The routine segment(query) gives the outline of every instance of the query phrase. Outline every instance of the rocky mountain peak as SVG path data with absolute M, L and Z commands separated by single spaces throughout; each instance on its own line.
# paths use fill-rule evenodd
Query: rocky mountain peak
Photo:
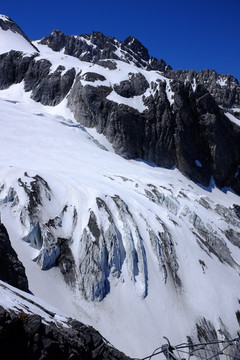
M 57 29 L 55 29 L 49 34 L 48 38 L 45 38 L 45 37 L 39 42 L 45 45 L 48 45 L 51 49 L 55 51 L 59 51 L 64 48 L 65 42 L 65 34 L 61 31 Z
M 8 17 L 4 15 L 0 15 L 0 28 L 5 31 L 11 30 L 12 32 L 20 34 L 23 37 L 30 42 L 30 40 L 28 38 L 18 25 L 12 20 Z
M 97 131 L 104 134 L 111 143 L 118 154 L 126 158 L 141 158 L 161 166 L 170 167 L 177 166 L 182 173 L 194 181 L 207 186 L 212 176 L 219 187 L 230 186 L 236 191 L 240 190 L 238 171 L 240 156 L 237 150 L 239 142 L 239 130 L 225 115 L 220 106 L 228 109 L 240 103 L 240 88 L 236 79 L 228 75 L 219 75 L 214 70 L 194 71 L 172 70 L 164 61 L 149 57 L 148 51 L 138 40 L 131 36 L 122 41 L 95 31 L 91 34 L 76 35 L 68 36 L 59 30 L 55 30 L 37 43 L 49 46 L 55 52 L 61 51 L 69 55 L 89 63 L 89 70 L 79 70 L 79 67 L 65 69 L 62 63 L 55 71 L 51 71 L 51 60 L 45 59 L 38 61 L 38 57 L 27 58 L 21 55 L 10 52 L 3 56 L 0 65 L 0 88 L 4 89 L 15 83 L 20 83 L 23 79 L 25 91 L 31 91 L 32 99 L 45 105 L 56 106 L 66 97 L 68 107 L 80 124 L 89 127 L 96 127 Z M 201 161 L 202 166 L 196 166 L 195 160 Z M 15 24 L 10 21 L 11 27 L 15 28 Z M 88 66 L 80 62 L 78 66 Z M 5 17 L 1 20 L 5 24 Z M 148 72 L 155 69 L 155 73 Z M 99 65 L 105 70 L 100 70 Z M 113 60 L 119 60 L 118 64 Z
M 8 16 L 1 14 L 0 15 L 0 26 L 3 30 L 7 30 L 12 27 L 18 28 L 18 30 L 20 30 L 21 32 L 21 30 L 13 20 L 11 20 Z
M 1 14 L 0 15 L 0 20 L 4 22 L 12 21 L 8 16 Z
M 26 35 L 16 23 L 7 16 L 3 15 L 0 15 L 0 30 L 4 31 L 5 32 L 10 31 L 16 35 L 20 36 L 20 38 L 16 38 L 16 42 L 21 43 L 22 43 L 21 39 L 23 39 L 28 42 L 27 43 L 28 48 L 34 50 L 34 51 L 38 51 L 38 49 L 34 46 Z M 1 50 L 1 43 L 0 45 L 0 52 Z M 19 50 L 21 46 L 19 43 Z M 26 44 L 25 47 L 26 49 Z
M 106 36 L 102 33 L 99 31 L 93 31 L 91 35 L 90 34 L 89 39 L 93 45 L 95 45 L 99 48 L 103 50 L 105 46 L 110 43 L 114 45 L 116 40 L 115 38 L 110 36 Z
M 150 57 L 148 51 L 141 42 L 132 36 L 127 37 L 124 41 L 120 41 L 115 38 L 110 36 L 106 36 L 102 33 L 98 31 L 93 31 L 92 34 L 73 35 L 69 36 L 58 30 L 54 30 L 48 36 L 41 39 L 39 43 L 49 46 L 52 50 L 57 51 L 64 49 L 64 53 L 78 58 L 81 60 L 95 63 L 101 60 L 112 59 L 120 60 L 130 64 L 133 64 L 140 68 L 146 68 L 149 70 L 154 70 L 163 71 L 170 70 L 173 69 L 162 60 L 158 60 Z
M 127 48 L 131 50 L 136 54 L 137 54 L 142 57 L 141 58 L 147 62 L 148 62 L 150 58 L 147 48 L 138 40 L 132 36 L 130 36 L 126 38 L 123 43 Z

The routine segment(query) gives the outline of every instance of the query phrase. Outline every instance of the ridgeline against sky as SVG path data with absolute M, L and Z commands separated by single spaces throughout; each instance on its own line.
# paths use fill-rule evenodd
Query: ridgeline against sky
M 197 71 L 208 68 L 213 69 L 222 74 L 231 74 L 240 80 L 239 59 L 240 52 L 239 42 L 240 37 L 239 24 L 240 2 L 236 0 L 216 0 L 206 1 L 174 0 L 170 1 L 154 0 L 150 2 L 142 1 L 113 1 L 108 0 L 101 2 L 94 0 L 90 2 L 84 1 L 73 1 L 67 2 L 55 0 L 51 2 L 44 0 L 36 7 L 28 0 L 20 2 L 14 0 L 1 5 L 1 13 L 9 16 L 20 26 L 30 39 L 35 40 L 47 35 L 54 29 L 58 29 L 69 35 L 78 35 L 84 33 L 90 33 L 95 30 L 122 40 L 131 35 L 140 40 L 148 49 L 151 56 L 162 58 L 175 69 L 193 69 Z

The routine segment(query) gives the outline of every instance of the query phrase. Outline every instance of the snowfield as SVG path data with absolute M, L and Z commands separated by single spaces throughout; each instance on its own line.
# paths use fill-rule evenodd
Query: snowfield
M 199 203 L 199 199 L 206 199 L 213 210 L 217 203 L 228 208 L 235 204 L 240 205 L 239 197 L 229 190 L 224 192 L 214 187 L 204 189 L 185 178 L 177 169 L 169 170 L 152 166 L 140 161 L 127 161 L 107 149 L 107 140 L 102 145 L 100 136 L 94 141 L 94 132 L 77 126 L 67 109 L 63 112 L 61 107 L 54 109 L 54 115 L 49 112 L 50 109 L 32 101 L 27 93 L 23 93 L 21 84 L 0 93 L 0 135 L 2 151 L 1 160 L 1 185 L 18 189 L 17 181 L 27 172 L 29 177 L 37 174 L 46 180 L 53 191 L 53 197 L 39 214 L 42 222 L 57 215 L 66 203 L 71 207 L 76 206 L 80 215 L 73 236 L 72 251 L 78 263 L 79 240 L 88 220 L 88 209 L 93 207 L 97 196 L 110 196 L 119 195 L 128 205 L 137 223 L 142 236 L 147 254 L 148 274 L 148 295 L 143 297 L 144 281 L 139 274 L 134 281 L 129 277 L 127 263 L 123 268 L 123 276 L 118 279 L 112 277 L 109 294 L 100 302 L 93 302 L 85 300 L 80 291 L 69 288 L 57 266 L 43 272 L 37 263 L 33 262 L 39 251 L 21 240 L 31 230 L 20 222 L 20 205 L 14 206 L 11 202 L 3 201 L 6 195 L 3 188 L 0 197 L 2 221 L 7 228 L 13 245 L 25 267 L 31 291 L 37 296 L 66 314 L 93 326 L 115 346 L 129 355 L 136 357 L 144 357 L 160 344 L 164 335 L 170 338 L 172 343 L 184 342 L 186 334 L 190 334 L 196 321 L 203 316 L 219 326 L 219 316 L 230 331 L 234 332 L 239 328 L 234 313 L 239 307 L 239 267 L 240 255 L 239 248 L 228 243 L 236 264 L 236 269 L 217 260 L 214 255 L 210 255 L 200 247 L 189 228 L 193 226 L 184 214 L 186 207 L 190 208 L 206 223 L 212 226 L 212 230 L 217 232 L 228 227 L 227 223 L 212 210 L 208 210 Z M 179 266 L 179 276 L 183 282 L 183 289 L 177 291 L 171 279 L 165 283 L 163 274 L 159 270 L 159 264 L 147 236 L 145 221 L 140 219 L 142 213 L 154 231 L 160 230 L 156 215 L 168 226 L 174 240 Z M 161 206 L 147 197 L 145 191 L 149 184 L 161 188 L 166 197 L 173 200 L 172 207 L 166 205 Z M 61 234 L 67 237 L 72 231 L 70 218 L 66 218 L 61 229 Z M 24 191 L 19 189 L 19 203 L 25 205 Z
M 86 128 L 77 123 L 67 106 L 66 98 L 56 107 L 45 106 L 32 100 L 31 93 L 24 90 L 24 81 L 0 92 L 0 140 L 1 148 L 0 171 L 0 209 L 2 222 L 7 229 L 13 247 L 25 267 L 31 292 L 42 301 L 59 310 L 57 321 L 65 322 L 64 316 L 76 318 L 82 322 L 92 326 L 117 348 L 132 357 L 141 358 L 151 354 L 155 348 L 162 345 L 164 335 L 174 344 L 186 342 L 187 335 L 197 340 L 197 324 L 207 331 L 213 326 L 216 330 L 216 336 L 221 339 L 228 334 L 235 337 L 240 327 L 235 313 L 240 312 L 240 247 L 239 243 L 240 227 L 239 207 L 240 199 L 231 189 L 218 189 L 212 181 L 207 189 L 185 178 L 176 167 L 170 170 L 146 163 L 140 159 L 127 160 L 115 154 L 111 144 L 94 129 Z M 142 73 L 149 83 L 164 79 L 170 105 L 173 100 L 173 93 L 170 89 L 169 81 L 158 72 L 135 68 L 131 65 L 117 60 L 114 72 L 96 64 L 87 63 L 61 53 L 54 52 L 46 46 L 33 42 L 40 52 L 38 59 L 47 59 L 52 63 L 51 71 L 55 71 L 59 65 L 64 65 L 66 71 L 73 68 L 81 75 L 82 86 L 90 84 L 83 77 L 89 71 L 104 76 L 105 80 L 92 82 L 90 86 L 117 84 L 128 79 L 129 72 Z M 0 31 L 0 54 L 15 49 L 31 55 L 35 52 L 31 45 L 17 33 Z M 144 96 L 150 96 L 155 90 L 150 86 L 143 95 L 125 98 L 112 91 L 107 98 L 119 104 L 124 103 L 140 112 L 145 111 Z M 10 287 L 0 284 L 0 304 L 14 309 L 14 296 Z M 33 247 L 34 233 L 38 225 L 44 242 Z M 67 254 L 59 256 L 64 244 L 68 247 Z M 230 121 L 239 121 L 229 114 Z M 203 166 L 197 158 L 197 166 Z M 23 241 L 26 236 L 29 242 Z

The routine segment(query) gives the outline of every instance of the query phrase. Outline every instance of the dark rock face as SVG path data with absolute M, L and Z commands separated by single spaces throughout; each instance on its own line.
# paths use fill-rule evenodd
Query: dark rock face
M 39 315 L 28 315 L 22 312 L 16 313 L 6 310 L 0 306 L 0 342 L 2 359 L 15 360 L 45 360 L 50 360 L 81 359 L 85 360 L 96 359 L 101 360 L 108 359 L 125 360 L 131 359 L 108 344 L 96 330 L 81 323 L 76 320 L 69 320 L 68 327 L 64 327 L 59 324 L 52 323 L 46 324 Z
M 141 148 L 144 145 L 142 141 L 144 134 L 143 135 L 144 125 L 144 119 L 138 111 L 124 105 L 119 105 L 114 102 L 106 100 L 106 97 L 111 93 L 111 88 L 102 86 L 99 86 L 98 88 L 87 85 L 83 87 L 80 82 L 76 81 L 69 94 L 68 101 L 68 106 L 73 112 L 76 118 L 82 125 L 90 127 L 96 127 L 97 131 L 106 135 L 110 142 L 112 142 L 117 152 L 121 155 L 127 158 L 143 157 Z
M 138 74 L 129 74 L 129 80 L 123 81 L 118 85 L 115 85 L 114 88 L 115 92 L 121 96 L 128 98 L 135 96 L 142 95 L 144 94 L 147 89 L 148 89 L 149 85 L 147 81 L 144 76 L 140 73 L 136 73 Z
M 214 70 L 194 71 L 174 71 L 162 60 L 150 58 L 147 50 L 138 40 L 131 36 L 122 42 L 98 32 L 76 36 L 68 36 L 55 29 L 49 36 L 42 39 L 41 43 L 47 45 L 56 52 L 63 49 L 66 54 L 100 65 L 112 71 L 117 70 L 116 60 L 120 60 L 148 70 L 157 70 L 164 73 L 165 79 L 149 83 L 141 72 L 128 74 L 128 79 L 116 84 L 104 86 L 105 76 L 96 72 L 77 73 L 73 68 L 65 72 L 65 68 L 61 65 L 51 73 L 51 62 L 45 59 L 39 59 L 37 54 L 30 57 L 24 57 L 22 53 L 14 51 L 0 55 L 0 89 L 4 89 L 14 84 L 24 81 L 25 90 L 30 91 L 33 99 L 45 105 L 56 106 L 66 97 L 68 105 L 78 122 L 87 127 L 95 127 L 98 132 L 104 134 L 111 143 L 118 154 L 126 158 L 140 158 L 168 168 L 177 166 L 182 173 L 194 181 L 207 187 L 212 177 L 218 187 L 228 186 L 240 194 L 240 176 L 238 169 L 240 158 L 238 149 L 240 138 L 240 128 L 230 121 L 219 106 L 227 108 L 240 104 L 240 87 L 237 80 L 229 75 L 219 75 Z M 126 99 L 141 96 L 146 109 L 141 112 L 129 106 L 111 101 L 106 98 L 113 92 Z M 94 86 L 96 82 L 103 82 L 103 85 Z M 151 95 L 145 95 L 147 90 L 151 90 Z M 172 99 L 168 98 L 171 92 Z
M 106 59 L 113 59 L 122 60 L 135 65 L 139 67 L 163 72 L 168 77 L 173 80 L 185 82 L 187 81 L 193 84 L 202 84 L 216 100 L 217 104 L 230 109 L 234 104 L 240 105 L 240 87 L 238 81 L 233 76 L 217 74 L 214 70 L 208 69 L 197 72 L 193 70 L 179 70 L 175 71 L 161 59 L 161 60 L 149 56 L 148 51 L 138 40 L 130 36 L 122 42 L 115 39 L 109 36 L 107 37 L 99 32 L 93 32 L 93 34 L 86 34 L 79 36 L 67 36 L 58 30 L 54 30 L 49 36 L 42 39 L 40 43 L 47 45 L 55 51 L 59 51 L 64 48 L 65 53 L 76 57 L 82 60 L 92 62 L 97 62 Z M 120 50 L 121 56 L 119 56 L 119 51 L 116 49 Z
M 164 73 L 168 72 L 168 71 L 172 70 L 171 66 L 166 64 L 166 62 L 162 59 L 160 59 L 160 60 L 154 57 L 151 57 L 150 61 L 149 59 L 149 65 L 147 65 L 147 70 L 153 70 L 160 71 Z
M 22 240 L 26 242 L 31 246 L 39 250 L 39 254 L 35 257 L 34 261 L 38 263 L 42 270 L 48 270 L 58 265 L 65 279 L 68 284 L 74 285 L 75 281 L 75 262 L 69 245 L 70 243 L 70 239 L 59 238 L 56 234 L 57 229 L 62 227 L 62 220 L 67 209 L 67 204 L 62 210 L 59 215 L 52 219 L 50 219 L 45 223 L 39 223 L 39 211 L 45 201 L 51 201 L 53 194 L 47 182 L 40 176 L 36 174 L 35 176 L 31 177 L 25 172 L 23 177 L 18 179 L 18 185 L 23 188 L 26 194 L 26 203 L 21 212 L 20 218 L 23 225 L 30 224 L 30 231 Z M 18 200 L 17 195 L 11 187 L 6 198 L 4 198 L 3 202 L 11 202 L 13 206 Z M 76 226 L 77 216 L 76 210 L 74 210 L 72 218 L 73 228 Z M 25 181 L 27 177 L 29 184 Z
M 60 103 L 65 97 L 68 93 L 73 83 L 76 74 L 75 69 L 71 69 L 62 75 L 61 73 L 62 71 L 61 69 L 57 69 L 54 73 L 49 74 L 46 76 L 41 77 L 40 82 L 38 79 L 36 86 L 34 86 L 34 80 L 26 83 L 26 88 L 32 90 L 31 96 L 35 101 L 40 102 L 44 105 L 54 106 Z M 41 64 L 42 66 L 42 61 Z
M 185 70 L 187 71 L 177 70 L 178 71 L 170 70 L 165 73 L 170 79 L 179 80 L 183 82 L 187 81 L 193 84 L 199 85 L 200 84 L 204 86 L 214 98 L 217 104 L 229 109 L 234 105 L 240 105 L 240 88 L 238 80 L 231 75 L 224 75 L 218 74 L 213 70 L 208 69 L 197 72 L 193 70 Z
M 15 51 L 10 51 L 9 53 L 1 54 L 0 57 L 0 89 L 5 89 L 14 84 L 19 83 L 23 80 L 26 73 L 29 67 L 32 57 L 23 57 L 23 53 Z
M 33 229 L 35 227 L 38 222 L 38 207 L 42 205 L 42 192 L 47 197 L 50 202 L 51 198 L 51 191 L 47 183 L 41 176 L 37 175 L 33 176 L 35 177 L 30 177 L 26 171 L 24 175 L 28 178 L 32 180 L 29 187 L 20 177 L 18 181 L 19 186 L 23 187 L 23 188 L 26 193 L 28 197 L 28 204 L 26 210 L 30 219 L 30 223 Z M 22 212 L 21 217 L 25 216 Z M 38 243 L 41 243 L 41 240 L 39 239 Z
M 76 74 L 75 69 L 71 69 L 61 74 L 66 69 L 60 65 L 53 73 L 49 72 L 52 64 L 47 60 L 44 59 L 38 60 L 38 56 L 24 57 L 21 52 L 11 51 L 8 53 L 0 55 L 0 89 L 5 89 L 14 84 L 21 83 L 24 79 L 24 85 L 25 91 L 32 91 L 31 96 L 34 100 L 43 104 L 53 106 L 59 104 L 65 97 L 69 91 L 73 83 Z
M 141 43 L 141 42 L 132 36 L 130 36 L 124 40 L 123 44 L 135 53 L 136 53 L 140 55 L 142 60 L 147 61 L 148 61 L 150 57 L 149 56 L 148 51 Z
M 183 174 L 195 181 L 208 186 L 212 175 L 218 187 L 230 186 L 238 193 L 239 185 L 239 176 L 235 177 L 240 159 L 238 148 L 240 137 L 239 128 L 228 119 L 210 94 L 202 85 L 197 85 L 195 92 L 190 83 L 185 84 L 181 82 L 171 81 L 171 87 L 174 92 L 174 102 L 171 107 L 166 94 L 166 83 L 160 82 L 154 96 L 147 97 L 144 104 L 149 108 L 142 113 L 124 105 L 119 105 L 106 99 L 111 90 L 110 88 L 100 87 L 82 86 L 80 82 L 76 82 L 69 94 L 68 105 L 79 122 L 85 126 L 96 127 L 97 131 L 104 134 L 113 145 L 117 153 L 127 158 L 140 158 L 170 168 L 176 165 Z M 122 96 L 129 97 L 137 94 L 132 81 L 124 81 L 113 89 Z M 146 87 L 141 75 L 141 86 L 136 87 L 141 93 Z
M 83 75 L 82 79 L 86 81 L 94 82 L 100 80 L 98 81 L 103 81 L 107 79 L 102 75 L 97 73 L 89 72 L 88 72 Z
M 96 63 L 99 65 L 105 68 L 108 68 L 110 70 L 115 70 L 117 67 L 116 62 L 112 60 L 100 60 Z
M 213 176 L 216 183 L 219 187 L 234 185 L 235 181 L 235 174 L 237 170 L 237 164 L 240 160 L 238 151 L 239 131 L 224 115 L 224 114 L 217 105 L 214 99 L 203 86 L 198 85 L 194 93 L 191 89 L 190 84 L 185 86 L 182 84 L 175 89 L 175 100 L 173 107 L 175 122 L 175 139 L 177 159 L 177 163 L 180 170 L 190 178 L 204 185 L 208 184 L 211 176 Z M 201 165 L 196 165 L 195 160 L 199 160 Z
M 77 283 L 76 266 L 75 261 L 71 250 L 69 245 L 69 241 L 66 239 L 58 238 L 58 244 L 60 251 L 60 255 L 57 261 L 57 265 L 59 266 L 60 270 L 62 273 L 67 284 L 71 285 L 72 287 Z
M 78 58 L 84 61 L 96 62 L 103 59 L 118 59 L 117 55 L 114 53 L 117 49 L 114 43 L 114 38 L 110 37 L 106 37 L 99 32 L 95 32 L 91 35 L 87 34 L 80 36 L 68 36 L 58 30 L 54 30 L 49 36 L 42 39 L 40 43 L 46 45 L 47 45 L 55 51 L 61 51 L 64 47 L 64 53 Z
M 19 260 L 16 253 L 12 247 L 7 231 L 4 225 L 0 222 L 0 279 L 21 290 L 29 293 L 28 285 L 28 281 L 25 272 L 25 270 L 22 264 Z
M 121 60 L 130 63 L 132 63 L 139 67 L 147 68 L 150 70 L 156 70 L 163 71 L 169 70 L 173 69 L 162 60 L 158 60 L 149 56 L 148 51 L 137 39 L 132 36 L 130 36 L 123 41 L 119 41 L 110 36 L 106 36 L 100 32 L 95 31 L 91 34 L 85 34 L 77 36 L 68 36 L 58 30 L 54 30 L 50 35 L 41 39 L 40 43 L 48 46 L 55 51 L 61 51 L 64 47 L 64 53 L 78 58 L 82 60 L 95 63 L 107 59 L 112 59 Z

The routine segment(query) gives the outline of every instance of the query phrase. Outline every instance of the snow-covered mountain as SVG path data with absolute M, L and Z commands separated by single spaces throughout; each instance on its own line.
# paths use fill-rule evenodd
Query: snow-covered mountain
M 14 22 L 2 15 L 0 19 L 0 141 L 2 149 L 0 167 L 0 202 L 1 220 L 8 232 L 13 247 L 25 268 L 30 291 L 65 314 L 93 326 L 116 347 L 131 357 L 144 358 L 161 344 L 164 335 L 176 343 L 214 339 L 228 339 L 238 335 L 240 314 L 239 276 L 240 272 L 240 176 L 238 171 L 240 164 L 239 138 L 240 88 L 236 79 L 207 70 L 203 72 L 175 72 L 161 60 L 150 58 L 145 47 L 131 36 L 123 42 L 96 32 L 91 35 L 67 36 L 58 30 L 39 41 L 30 42 Z

